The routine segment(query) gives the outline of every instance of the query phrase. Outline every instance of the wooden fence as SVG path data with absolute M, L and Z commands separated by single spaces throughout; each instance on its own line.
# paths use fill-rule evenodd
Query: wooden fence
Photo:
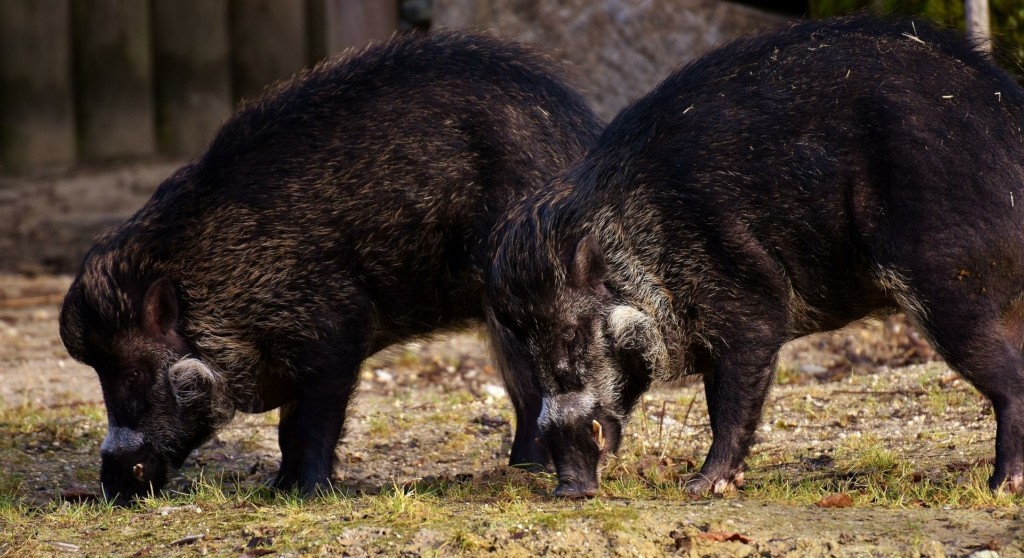
M 399 22 L 399 0 L 1 0 L 0 5 L 0 173 L 45 173 L 63 170 L 79 163 L 105 163 L 163 155 L 188 158 L 200 152 L 239 100 L 256 94 L 266 85 L 334 53 L 392 35 Z

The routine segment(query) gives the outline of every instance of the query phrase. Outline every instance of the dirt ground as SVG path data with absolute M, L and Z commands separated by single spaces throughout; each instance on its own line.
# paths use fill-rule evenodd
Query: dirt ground
M 351 410 L 334 480 L 350 495 L 336 504 L 348 510 L 325 525 L 313 523 L 290 536 L 303 544 L 281 555 L 492 555 L 877 556 L 1024 556 L 1024 522 L 1019 499 L 994 499 L 977 488 L 991 469 L 995 427 L 989 403 L 940 362 L 915 331 L 899 318 L 790 343 L 782 352 L 777 379 L 749 465 L 748 482 L 740 493 L 722 499 L 690 500 L 677 487 L 700 461 L 711 440 L 700 384 L 661 388 L 650 393 L 629 426 L 622 454 L 604 467 L 601 498 L 582 504 L 551 499 L 551 475 L 532 475 L 504 468 L 511 442 L 512 412 L 481 335 L 472 331 L 431 342 L 412 343 L 375 357 L 364 367 L 358 399 Z M 0 425 L 3 431 L 2 497 L 29 512 L 12 521 L 8 540 L 0 534 L 0 555 L 46 555 L 55 551 L 151 555 L 157 547 L 180 554 L 247 552 L 248 530 L 214 522 L 201 542 L 183 548 L 179 533 L 155 529 L 139 531 L 115 553 L 89 528 L 79 528 L 80 539 L 55 542 L 23 522 L 55 522 L 65 508 L 52 502 L 92 498 L 97 490 L 98 448 L 105 430 L 100 389 L 92 370 L 68 358 L 59 341 L 56 321 L 60 300 L 71 279 L 67 276 L 0 275 Z M 183 492 L 210 477 L 241 490 L 268 482 L 277 470 L 276 413 L 241 417 L 191 456 L 171 487 Z M 425 486 L 420 519 L 412 522 L 379 519 L 379 498 L 405 497 L 399 486 Z M 191 512 L 177 509 L 131 511 L 147 521 Z M 273 506 L 238 513 L 272 513 Z

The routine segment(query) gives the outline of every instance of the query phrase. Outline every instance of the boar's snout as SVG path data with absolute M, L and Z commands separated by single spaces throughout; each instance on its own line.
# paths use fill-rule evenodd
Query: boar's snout
M 132 430 L 120 427 L 112 427 L 101 448 L 101 484 L 105 498 L 119 505 L 129 505 L 133 499 L 145 496 L 160 489 L 166 482 L 168 468 L 165 460 L 161 459 L 150 444 L 146 443 L 142 435 Z
M 597 495 L 599 488 L 598 478 L 596 474 L 591 474 L 582 478 L 574 475 L 566 474 L 559 476 L 559 483 L 554 491 L 553 495 L 557 497 L 573 499 L 592 498 Z
M 622 421 L 620 416 L 610 411 L 589 391 L 562 393 L 544 397 L 538 423 L 558 474 L 559 484 L 554 493 L 556 497 L 580 498 L 597 496 L 599 488 L 598 468 L 605 454 L 617 452 L 620 440 Z
M 598 470 L 602 453 L 595 451 L 591 451 L 586 447 L 574 446 L 567 444 L 551 444 L 551 448 L 559 482 L 553 496 L 559 497 L 574 498 L 595 497 L 599 489 Z

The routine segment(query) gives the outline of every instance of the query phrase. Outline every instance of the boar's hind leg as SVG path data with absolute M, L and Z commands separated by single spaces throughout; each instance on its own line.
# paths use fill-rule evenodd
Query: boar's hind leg
M 298 489 L 307 496 L 315 495 L 318 491 L 328 489 L 335 458 L 335 449 L 341 436 L 348 404 L 358 376 L 357 372 L 364 353 L 360 350 L 347 355 L 325 349 L 321 352 L 314 349 L 307 352 L 306 362 L 298 379 L 296 400 L 282 407 L 279 428 L 279 443 L 282 455 L 281 465 L 274 486 L 282 490 Z
M 997 424 L 996 437 L 996 460 L 989 486 L 994 491 L 1006 488 L 1013 492 L 1024 493 L 1024 361 L 1022 357 L 1019 333 L 1024 324 L 1015 323 L 1018 317 L 1012 310 L 1001 317 L 984 314 L 991 304 L 969 298 L 953 308 L 931 308 L 926 320 L 918 319 L 950 366 L 961 374 L 992 402 Z M 926 300 L 944 300 L 932 293 L 924 292 L 922 297 Z
M 761 411 L 772 382 L 778 349 L 785 343 L 789 329 L 784 308 L 776 308 L 767 302 L 761 313 L 738 311 L 735 319 L 720 331 L 729 331 L 729 338 L 721 340 L 713 368 L 705 374 L 704 381 L 713 437 L 712 444 L 700 472 L 688 481 L 687 490 L 692 494 L 723 493 L 742 484 L 743 463 L 751 445 L 761 416 Z M 748 316 L 761 315 L 761 320 L 752 323 Z

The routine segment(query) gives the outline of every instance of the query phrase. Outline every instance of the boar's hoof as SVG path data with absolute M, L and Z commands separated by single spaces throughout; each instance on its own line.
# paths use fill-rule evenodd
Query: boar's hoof
M 699 473 L 692 477 L 686 482 L 685 487 L 688 494 L 692 497 L 702 497 L 710 491 L 711 485 L 710 481 Z
M 571 483 L 560 482 L 554 492 L 554 496 L 560 498 L 575 499 L 592 498 L 596 496 L 598 491 L 597 487 Z
M 1006 484 L 1007 488 L 1011 494 L 1019 494 L 1024 495 L 1024 474 L 1018 474 L 1010 477 Z
M 989 480 L 989 487 L 992 492 L 997 494 L 1005 492 L 1011 494 L 1015 494 L 1024 495 L 1024 474 L 1016 474 L 1005 477 L 1001 482 L 993 475 Z
M 713 489 L 713 493 L 717 495 L 722 495 L 736 490 L 736 486 L 732 483 L 724 479 L 720 479 L 715 482 Z
M 722 496 L 736 491 L 738 487 L 742 486 L 744 482 L 744 474 L 741 472 L 734 475 L 731 480 L 723 478 L 719 478 L 713 481 L 708 477 L 699 473 L 687 481 L 686 486 L 687 492 L 693 497 L 699 498 L 709 495 Z
M 132 470 L 133 474 L 137 480 L 141 482 L 145 482 L 145 467 L 143 463 L 139 463 L 134 466 Z

